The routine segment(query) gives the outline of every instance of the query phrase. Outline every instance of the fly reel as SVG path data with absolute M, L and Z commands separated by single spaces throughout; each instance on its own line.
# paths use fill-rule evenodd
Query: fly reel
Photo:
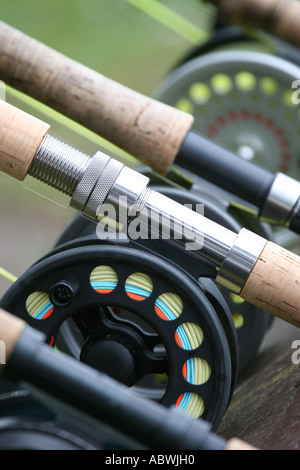
M 109 450 L 114 449 L 118 450 L 131 449 L 129 439 L 116 434 L 82 414 L 66 407 L 48 397 L 42 396 L 39 392 L 19 389 L 0 394 L 0 450 Z
M 195 118 L 194 130 L 232 150 L 241 157 L 261 165 L 275 173 L 279 171 L 299 180 L 300 172 L 298 141 L 300 126 L 298 100 L 292 99 L 295 91 L 292 87 L 293 82 L 300 77 L 299 59 L 289 46 L 280 46 L 281 57 L 268 52 L 263 43 L 250 41 L 245 35 L 234 28 L 223 28 L 209 42 L 195 51 L 167 76 L 158 88 L 155 97 L 161 101 L 193 114 Z M 239 40 L 243 46 L 239 46 Z
M 78 423 L 66 416 L 61 420 L 53 409 L 36 399 L 28 391 L 16 391 L 12 393 L 2 394 L 0 397 L 0 450 L 95 450 L 99 448 L 95 441 L 89 439 L 87 429 L 78 429 Z
M 167 406 L 176 405 L 195 418 L 201 417 L 212 423 L 213 427 L 217 428 L 226 410 L 234 389 L 238 365 L 237 338 L 229 310 L 218 290 L 210 279 L 203 278 L 203 286 L 180 268 L 165 258 L 135 248 L 98 243 L 91 237 L 82 237 L 59 247 L 26 271 L 11 287 L 2 298 L 1 307 L 23 319 L 31 326 L 46 333 L 48 343 L 59 348 L 131 387 L 139 394 L 158 401 Z
M 300 75 L 299 60 L 291 48 L 285 46 L 280 48 L 281 56 L 263 51 L 250 50 L 254 43 L 249 42 L 249 49 L 245 48 L 238 49 L 234 40 L 230 46 L 230 34 L 226 39 L 224 48 L 218 39 L 198 51 L 199 55 L 195 53 L 166 77 L 159 87 L 155 95 L 156 99 L 194 115 L 194 130 L 229 149 L 241 157 L 264 167 L 274 173 L 281 172 L 300 180 L 300 164 L 298 146 L 298 138 L 300 131 L 299 101 L 297 91 L 292 84 Z M 298 243 L 298 236 L 284 228 L 276 228 L 276 242 L 283 247 L 290 249 Z

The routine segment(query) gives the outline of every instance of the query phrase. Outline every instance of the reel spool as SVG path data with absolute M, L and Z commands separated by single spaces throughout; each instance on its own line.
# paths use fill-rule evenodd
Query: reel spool
M 176 405 L 195 418 L 201 417 L 212 423 L 213 429 L 217 428 L 226 410 L 234 389 L 237 373 L 237 339 L 230 313 L 212 281 L 208 279 L 204 280 L 205 288 L 177 266 L 167 260 L 140 250 L 117 245 L 95 244 L 95 240 L 82 238 L 59 247 L 26 271 L 11 287 L 2 298 L 1 307 L 23 319 L 31 326 L 45 333 L 49 344 L 55 345 L 83 361 L 133 388 L 139 394 L 159 401 L 166 406 Z M 71 330 L 72 342 L 68 337 L 58 342 L 59 335 L 65 325 Z M 210 298 L 204 292 L 210 288 Z M 210 299 L 214 299 L 215 308 Z
M 186 110 L 195 116 L 194 130 L 223 145 L 242 157 L 257 163 L 275 173 L 279 171 L 290 175 L 295 178 L 300 178 L 299 154 L 297 144 L 300 131 L 299 108 L 292 100 L 292 83 L 300 74 L 299 67 L 285 60 L 269 54 L 248 51 L 224 50 L 208 53 L 183 64 L 170 74 L 161 85 L 156 94 L 156 98 L 178 108 Z

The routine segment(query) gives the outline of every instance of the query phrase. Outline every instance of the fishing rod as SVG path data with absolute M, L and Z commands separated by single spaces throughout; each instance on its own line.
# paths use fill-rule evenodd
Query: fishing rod
M 186 414 L 174 407 L 166 408 L 154 402 L 138 396 L 125 386 L 107 376 L 61 352 L 58 357 L 57 352 L 45 343 L 44 333 L 31 328 L 27 328 L 27 324 L 22 320 L 4 310 L 0 310 L 0 339 L 6 350 L 6 363 L 0 366 L 0 372 L 3 377 L 26 388 L 32 386 L 49 397 L 70 406 L 108 426 L 112 430 L 132 440 L 147 449 L 230 450 L 254 450 L 255 448 L 236 438 L 226 440 L 212 432 L 210 424 L 202 419 L 193 419 Z
M 136 92 L 70 59 L 6 24 L 0 21 L 0 78 L 9 85 L 45 104 L 86 127 L 135 157 L 158 173 L 165 175 L 174 163 L 214 183 L 258 208 L 258 215 L 262 220 L 287 227 L 296 233 L 300 233 L 300 183 L 282 173 L 273 174 L 266 169 L 242 158 L 218 144 L 192 130 L 194 120 L 193 116 Z
M 206 0 L 206 2 L 214 5 L 217 9 L 216 13 L 219 18 L 225 22 L 237 24 L 251 29 L 262 30 L 271 34 L 298 47 L 300 46 L 300 35 L 299 31 L 300 15 L 300 5 L 298 0 L 270 0 L 266 1 L 256 0 Z
M 239 295 L 245 300 L 294 325 L 299 326 L 300 316 L 299 285 L 299 257 L 247 229 L 243 229 L 237 234 L 206 218 L 201 213 L 195 212 L 148 187 L 149 178 L 100 152 L 92 158 L 49 135 L 50 125 L 2 101 L 0 105 L 0 133 L 1 137 L 0 170 L 17 179 L 22 181 L 28 174 L 70 196 L 70 205 L 96 222 L 111 206 L 116 207 L 116 216 L 121 229 L 129 234 L 136 234 L 135 228 L 139 225 L 143 234 L 149 235 L 149 214 L 151 214 L 151 235 L 166 243 L 174 243 L 178 251 L 202 263 L 206 263 L 210 272 L 210 276 L 220 285 Z M 164 235 L 171 219 L 173 230 L 169 240 Z M 121 216 L 125 211 L 126 217 Z

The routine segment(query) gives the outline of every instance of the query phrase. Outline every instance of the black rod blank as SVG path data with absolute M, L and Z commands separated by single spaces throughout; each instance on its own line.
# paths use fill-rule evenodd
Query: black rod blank
M 211 182 L 261 209 L 269 192 L 275 177 L 274 175 L 264 168 L 242 158 L 215 142 L 191 130 L 182 143 L 179 151 L 176 157 L 175 163 L 184 168 Z
M 144 445 L 149 449 L 223 450 L 226 446 L 226 441 L 212 432 L 210 424 L 202 419 L 193 419 L 184 412 L 174 407 L 166 408 L 155 402 L 140 397 L 128 388 L 105 375 L 63 353 L 58 353 L 46 344 L 44 335 L 39 331 L 32 329 L 26 329 L 21 336 L 4 370 L 5 376 L 18 382 L 25 381 L 38 389 L 92 417 L 107 425 L 111 428 Z

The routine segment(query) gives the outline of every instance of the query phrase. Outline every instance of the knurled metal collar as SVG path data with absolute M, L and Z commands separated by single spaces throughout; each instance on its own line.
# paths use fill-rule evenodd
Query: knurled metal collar
M 70 202 L 70 206 L 75 209 L 82 212 L 83 211 L 92 192 L 100 176 L 104 170 L 110 159 L 110 157 L 99 151 L 91 158 L 88 166 L 76 188 Z
M 94 187 L 89 196 L 84 209 L 84 213 L 89 217 L 93 219 L 97 219 L 98 210 L 100 206 L 104 203 L 109 193 L 117 179 L 121 171 L 124 167 L 124 164 L 114 159 L 110 158 L 105 167 L 101 173 Z

